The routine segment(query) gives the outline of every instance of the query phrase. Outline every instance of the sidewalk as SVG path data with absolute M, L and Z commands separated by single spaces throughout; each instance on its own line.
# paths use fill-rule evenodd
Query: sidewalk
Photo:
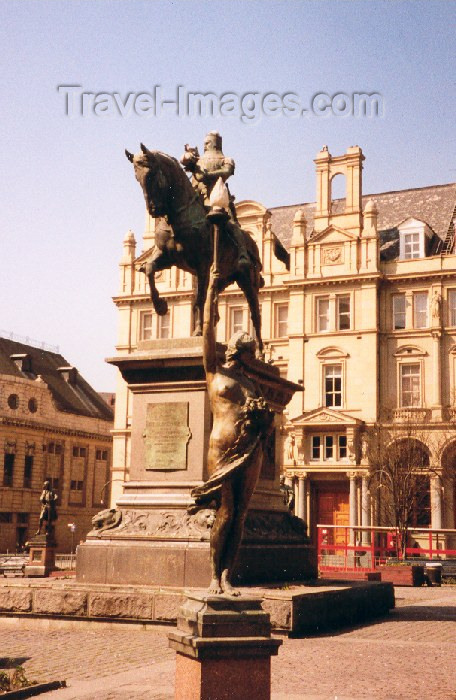
M 410 700 L 456 700 L 456 586 L 440 588 L 396 588 L 397 608 L 384 620 L 326 636 L 298 639 L 287 639 L 272 662 L 272 700 Z M 167 645 L 168 627 L 154 627 L 147 630 L 122 626 L 83 627 L 39 629 L 35 628 L 21 629 L 0 619 L 0 656 L 17 657 L 23 662 L 28 677 L 38 680 L 67 679 L 68 688 L 41 695 L 44 700 L 173 700 L 175 657 Z

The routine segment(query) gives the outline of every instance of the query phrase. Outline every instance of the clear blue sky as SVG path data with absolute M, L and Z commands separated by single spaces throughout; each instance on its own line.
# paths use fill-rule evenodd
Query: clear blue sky
M 325 143 L 334 155 L 357 143 L 365 152 L 364 192 L 375 192 L 455 181 L 455 2 L 232 2 L 134 2 L 14 2 L 1 2 L 2 89 L 1 93 L 2 153 L 2 184 L 0 206 L 2 246 L 0 328 L 58 345 L 61 351 L 98 390 L 114 390 L 114 370 L 102 362 L 115 351 L 117 317 L 111 298 L 118 290 L 118 267 L 124 234 L 131 227 L 140 240 L 144 225 L 143 197 L 123 150 L 137 151 L 140 141 L 180 158 L 185 142 L 201 147 L 206 131 L 217 128 L 223 135 L 225 153 L 237 161 L 231 188 L 238 199 L 255 199 L 268 206 L 315 200 L 314 156 Z M 63 95 L 56 90 L 60 84 L 78 84 L 90 92 L 150 92 L 157 84 L 170 99 L 180 84 L 188 91 L 223 93 L 296 93 L 307 106 L 315 93 L 379 92 L 384 98 L 383 118 L 264 116 L 253 123 L 244 123 L 237 117 L 179 117 L 169 112 L 161 116 L 65 116 Z

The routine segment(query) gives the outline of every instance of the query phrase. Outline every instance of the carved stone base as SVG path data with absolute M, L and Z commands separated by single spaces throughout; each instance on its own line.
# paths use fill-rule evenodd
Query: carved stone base
M 210 532 L 215 516 L 215 510 L 208 508 L 202 509 L 192 514 L 183 509 L 133 509 L 117 510 L 117 524 L 106 525 L 104 520 L 100 523 L 100 527 L 89 532 L 88 539 L 123 539 L 127 537 L 151 537 L 158 540 L 171 540 L 209 541 Z M 248 513 L 245 525 L 243 541 L 251 543 L 303 543 L 307 541 L 306 523 L 287 511 L 282 512 L 252 511 Z
M 210 580 L 209 551 L 210 528 L 213 521 L 213 511 L 209 509 L 202 510 L 192 516 L 180 509 L 151 511 L 138 509 L 123 511 L 120 526 L 98 533 L 96 529 L 89 534 L 86 542 L 77 548 L 77 580 L 86 583 L 111 583 L 116 584 L 206 587 Z M 316 576 L 314 550 L 308 544 L 303 521 L 287 513 L 269 513 L 250 511 L 236 569 L 236 578 L 239 583 L 258 583 L 307 579 Z

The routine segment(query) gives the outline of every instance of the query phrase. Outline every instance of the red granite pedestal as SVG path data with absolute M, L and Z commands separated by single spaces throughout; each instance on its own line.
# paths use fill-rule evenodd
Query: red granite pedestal
M 28 543 L 29 549 L 29 559 L 24 569 L 24 575 L 27 577 L 47 577 L 51 572 L 55 570 L 55 561 L 56 543 L 53 535 L 45 534 L 35 535 Z
M 177 630 L 169 633 L 169 644 L 177 652 L 176 669 L 175 700 L 243 700 L 250 698 L 257 700 L 271 700 L 271 655 L 277 655 L 281 640 L 271 638 L 271 628 L 269 614 L 262 610 L 260 598 L 212 596 L 202 592 L 187 594 L 187 599 L 180 611 L 177 623 Z

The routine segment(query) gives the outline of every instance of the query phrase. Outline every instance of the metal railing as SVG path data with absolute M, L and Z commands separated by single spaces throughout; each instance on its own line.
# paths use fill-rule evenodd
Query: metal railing
M 372 527 L 329 525 L 318 524 L 317 529 L 317 546 L 318 566 L 320 571 L 359 572 L 374 572 L 378 566 L 398 559 L 397 533 L 393 527 Z M 454 559 L 456 565 L 456 529 L 409 528 L 408 533 L 411 544 L 405 548 L 405 555 L 404 560 L 413 562 L 422 559 L 428 561 L 437 560 L 441 561 Z
M 73 552 L 73 554 L 55 554 L 55 565 L 57 569 L 62 570 L 75 570 L 76 564 L 76 556 Z
M 76 564 L 76 554 L 64 553 L 66 554 L 55 554 L 55 565 L 58 570 L 75 570 Z M 28 559 L 28 554 L 12 552 L 10 553 L 0 553 L 0 566 L 7 561 L 13 562 L 16 558 L 19 561 Z
M 28 345 L 44 350 L 58 354 L 59 352 L 59 345 L 51 345 L 43 341 L 37 340 L 28 336 L 24 336 L 10 332 L 4 329 L 0 329 L 0 337 L 14 341 L 23 344 Z

